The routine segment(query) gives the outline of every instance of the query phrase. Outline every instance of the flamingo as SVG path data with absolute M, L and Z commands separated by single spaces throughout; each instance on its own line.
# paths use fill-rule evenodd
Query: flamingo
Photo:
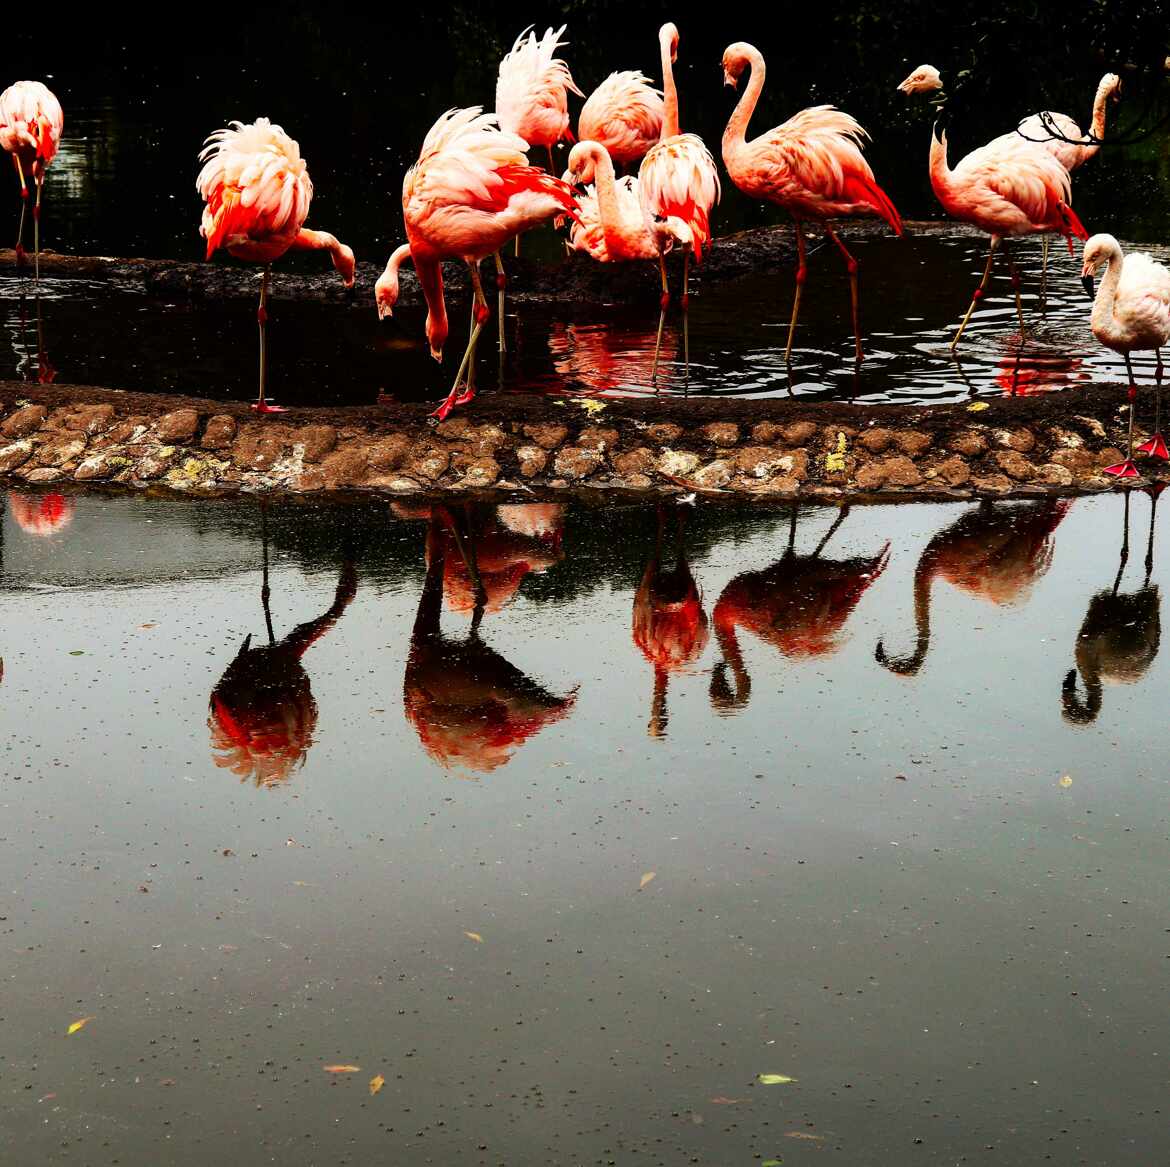
M 1168 459 L 1167 447 L 1160 430 L 1160 406 L 1163 366 L 1160 349 L 1170 340 L 1170 270 L 1143 252 L 1125 256 L 1117 240 L 1109 234 L 1098 234 L 1089 239 L 1084 248 L 1082 278 L 1087 293 L 1093 297 L 1093 277 L 1102 265 L 1106 265 L 1106 273 L 1096 291 L 1091 318 L 1092 333 L 1101 344 L 1123 355 L 1129 380 L 1130 417 L 1127 456 L 1123 462 L 1105 468 L 1104 473 L 1121 478 L 1137 478 L 1138 472 L 1133 461 L 1134 403 L 1136 399 L 1136 385 L 1130 357 L 1132 351 L 1153 349 L 1156 354 L 1157 399 L 1155 433 L 1139 450 L 1156 458 Z
M 837 217 L 878 216 L 886 220 L 896 235 L 902 235 L 902 221 L 893 203 L 877 183 L 860 147 L 867 133 L 851 116 L 829 105 L 810 107 L 751 141 L 746 140 L 747 128 L 763 88 L 766 66 L 761 52 L 750 44 L 738 42 L 728 46 L 723 55 L 724 83 L 734 88 L 746 67 L 751 69 L 748 83 L 729 121 L 722 140 L 723 161 L 735 185 L 748 196 L 776 203 L 790 211 L 795 223 L 798 258 L 795 295 L 785 354 L 786 362 L 790 357 L 807 268 L 803 221 L 817 219 L 844 258 L 849 276 L 856 360 L 863 360 L 859 321 L 858 265 L 828 221 Z
M 925 661 L 931 638 L 930 606 L 933 579 L 940 576 L 962 590 L 1001 607 L 1018 604 L 1026 598 L 1033 584 L 1049 570 L 1054 550 L 1052 534 L 1071 504 L 1069 500 L 1048 499 L 1003 511 L 988 501 L 961 516 L 954 524 L 935 535 L 919 558 L 914 577 L 914 609 L 917 637 L 914 652 L 898 659 L 888 655 L 880 639 L 875 650 L 875 659 L 889 671 L 905 676 L 916 676 Z
M 1071 185 L 1068 171 L 1051 152 L 1015 134 L 1003 135 L 967 154 L 952 171 L 948 164 L 946 134 L 937 121 L 932 131 L 929 159 L 931 186 L 943 207 L 952 217 L 970 223 L 992 237 L 985 272 L 949 348 L 953 353 L 989 281 L 995 254 L 1006 237 L 1058 232 L 1068 240 L 1071 254 L 1071 235 L 1086 240 L 1089 234 L 1071 208 Z M 907 95 L 941 88 L 937 69 L 922 65 L 897 87 Z M 1005 245 L 1021 330 L 1025 328 L 1016 267 Z
M 620 165 L 630 165 L 641 160 L 661 137 L 664 114 L 663 93 L 653 88 L 650 80 L 637 70 L 612 72 L 587 98 L 579 114 L 577 136 L 580 141 L 592 140 L 605 147 L 613 161 Z
M 405 259 L 412 259 L 428 306 L 426 332 L 432 357 L 440 362 L 448 328 L 441 270 L 442 260 L 462 260 L 468 265 L 473 291 L 472 325 L 468 344 L 450 392 L 432 415 L 444 420 L 454 407 L 474 399 L 475 347 L 489 313 L 477 264 L 523 232 L 560 215 L 577 216 L 577 207 L 571 188 L 561 179 L 528 165 L 525 140 L 499 128 L 496 115 L 472 107 L 444 112 L 427 134 L 418 160 L 403 181 L 403 210 L 408 242 L 395 250 L 374 290 L 380 319 L 391 315 L 399 294 L 399 270 Z
M 1118 570 L 1111 590 L 1103 590 L 1092 597 L 1075 644 L 1075 667 L 1068 672 L 1062 685 L 1062 705 L 1064 718 L 1072 724 L 1086 724 L 1095 720 L 1102 705 L 1102 683 L 1127 684 L 1138 681 L 1147 671 L 1157 654 L 1160 643 L 1160 597 L 1158 585 L 1151 585 L 1157 498 L 1164 484 L 1158 483 L 1151 487 L 1151 508 L 1144 577 L 1141 587 L 1135 592 L 1118 594 L 1129 553 L 1129 533 L 1130 491 L 1125 491 L 1123 537 Z M 1078 671 L 1084 682 L 1085 700 L 1081 700 L 1076 688 Z
M 258 313 L 259 339 L 259 396 L 252 408 L 261 413 L 285 412 L 282 407 L 271 405 L 266 397 L 267 359 L 266 347 L 267 297 L 272 263 L 290 250 L 327 250 L 346 287 L 353 287 L 355 266 L 353 251 L 329 233 L 304 228 L 314 188 L 297 142 L 267 118 L 259 118 L 251 124 L 234 121 L 209 136 L 199 157 L 204 164 L 195 183 L 205 203 L 200 232 L 207 242 L 207 260 L 220 248 L 239 259 L 263 264 Z
M 680 132 L 677 91 L 672 67 L 677 58 L 679 35 L 677 27 L 669 22 L 660 27 L 659 42 L 663 78 L 664 112 L 661 138 L 647 153 L 640 166 L 638 192 L 645 217 L 652 223 L 666 222 L 674 218 L 682 220 L 691 234 L 689 249 L 684 249 L 683 289 L 681 298 L 684 340 L 684 360 L 689 374 L 688 283 L 689 257 L 693 253 L 697 263 L 701 262 L 703 247 L 711 243 L 710 213 L 720 196 L 720 184 L 717 169 L 709 150 L 698 135 Z M 667 235 L 656 233 L 662 287 L 653 374 L 656 378 L 669 292 L 665 263 Z
M 23 232 L 29 193 L 26 176 L 31 175 L 36 185 L 36 196 L 33 211 L 35 276 L 39 282 L 40 212 L 45 172 L 57 152 L 63 127 L 63 111 L 58 99 L 43 83 L 36 81 L 18 81 L 0 93 L 0 147 L 11 154 L 20 184 L 22 200 L 16 247 L 17 264 L 24 260 Z

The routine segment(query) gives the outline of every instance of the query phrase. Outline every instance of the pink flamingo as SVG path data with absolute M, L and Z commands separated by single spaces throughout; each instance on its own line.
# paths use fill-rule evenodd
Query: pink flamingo
M 550 174 L 554 169 L 552 147 L 562 139 L 571 140 L 567 100 L 568 91 L 584 96 L 574 83 L 567 64 L 553 55 L 565 42 L 559 40 L 566 28 L 548 29 L 539 40 L 530 26 L 517 37 L 512 49 L 500 62 L 496 92 L 496 111 L 501 129 L 525 140 L 529 146 L 544 146 L 548 152 Z
M 524 139 L 499 129 L 497 115 L 472 107 L 446 111 L 427 134 L 418 161 L 406 174 L 403 185 L 403 211 L 408 242 L 394 251 L 375 287 L 379 318 L 391 315 L 399 294 L 399 267 L 408 258 L 412 258 L 428 307 L 426 332 L 432 356 L 440 362 L 448 328 L 441 270 L 442 260 L 461 260 L 468 265 L 473 291 L 472 325 L 468 344 L 449 394 L 432 415 L 444 419 L 456 405 L 468 404 L 475 395 L 475 346 L 489 314 L 477 264 L 493 252 L 499 265 L 499 249 L 517 235 L 559 215 L 577 216 L 576 202 L 569 184 L 528 164 Z
M 237 259 L 264 264 L 257 317 L 259 328 L 259 396 L 252 408 L 262 413 L 283 412 L 283 408 L 271 405 L 266 398 L 266 346 L 267 298 L 271 264 L 291 249 L 328 251 L 347 288 L 354 284 L 355 261 L 353 251 L 329 233 L 304 229 L 313 189 L 298 143 L 264 117 L 249 125 L 236 121 L 210 135 L 199 157 L 204 164 L 195 184 L 205 202 L 200 232 L 207 242 L 206 259 L 221 247 Z
M 63 124 L 63 111 L 57 98 L 43 83 L 35 81 L 18 81 L 0 93 L 0 146 L 11 155 L 20 182 L 22 203 L 16 248 L 17 264 L 24 260 L 23 231 L 29 194 L 26 175 L 32 175 L 36 186 L 36 197 L 33 209 L 35 273 L 39 281 L 39 229 L 42 189 L 46 170 L 58 150 Z
M 677 91 L 672 67 L 677 57 L 679 33 L 674 23 L 666 23 L 660 28 L 659 37 L 664 97 L 664 113 L 661 139 L 647 153 L 639 169 L 639 196 L 645 217 L 653 224 L 679 218 L 690 232 L 689 250 L 685 249 L 682 300 L 685 368 L 689 374 L 688 289 L 689 257 L 693 253 L 697 263 L 701 261 L 703 247 L 711 243 L 710 212 L 720 196 L 720 183 L 714 159 L 698 135 L 680 132 Z M 669 292 L 665 264 L 666 244 L 670 236 L 665 233 L 656 233 L 662 291 L 653 370 L 656 377 Z
M 1092 295 L 1093 277 L 1102 265 L 1106 265 L 1106 272 L 1096 293 L 1091 319 L 1092 332 L 1100 343 L 1124 356 L 1129 382 L 1130 417 L 1127 456 L 1123 462 L 1105 468 L 1104 473 L 1123 478 L 1138 477 L 1138 472 L 1133 461 L 1134 408 L 1136 384 L 1130 358 L 1132 351 L 1153 349 L 1156 353 L 1157 409 L 1154 436 L 1138 449 L 1156 458 L 1167 459 L 1167 448 L 1160 430 L 1160 403 L 1163 368 L 1160 349 L 1170 340 L 1170 270 L 1143 252 L 1124 256 L 1118 241 L 1109 234 L 1098 234 L 1089 239 L 1084 248 L 1082 278 L 1087 292 Z
M 619 71 L 609 75 L 585 101 L 578 118 L 578 138 L 582 141 L 591 140 L 604 146 L 615 163 L 625 166 L 640 161 L 661 137 L 664 114 L 664 104 L 661 92 L 653 88 L 649 79 L 637 71 Z
M 734 88 L 746 67 L 750 69 L 750 78 L 722 137 L 723 160 L 734 183 L 743 193 L 784 206 L 794 218 L 798 255 L 796 288 L 785 356 L 790 357 L 807 269 L 803 220 L 818 220 L 845 260 L 850 281 L 853 326 L 857 361 L 863 359 L 859 322 L 858 265 L 828 221 L 840 217 L 881 216 L 898 236 L 902 234 L 902 221 L 891 200 L 877 184 L 871 169 L 860 151 L 865 132 L 851 116 L 829 105 L 808 108 L 748 143 L 745 133 L 764 86 L 765 64 L 761 53 L 751 45 L 740 41 L 728 47 L 723 54 L 724 83 Z
M 1089 235 L 1070 206 L 1071 186 L 1068 172 L 1051 152 L 1015 134 L 1003 135 L 966 155 L 953 170 L 948 166 L 946 134 L 936 123 L 932 133 L 929 161 L 931 185 L 943 208 L 954 218 L 970 223 L 992 236 L 985 272 L 949 348 L 953 353 L 990 278 L 994 256 L 1005 237 L 1058 232 L 1071 242 L 1072 234 L 1083 240 Z M 923 65 L 897 87 L 908 94 L 940 88 L 937 69 Z M 1019 275 L 1009 252 L 1008 260 L 1021 330 L 1025 328 L 1019 290 Z

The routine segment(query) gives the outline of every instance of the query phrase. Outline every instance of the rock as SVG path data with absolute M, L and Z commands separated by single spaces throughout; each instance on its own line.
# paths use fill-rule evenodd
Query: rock
M 138 441 L 147 431 L 149 419 L 141 416 L 134 416 L 115 423 L 101 438 L 99 444 L 104 447 Z
M 788 445 L 799 446 L 809 443 L 817 431 L 817 427 L 814 423 L 807 421 L 799 421 L 785 426 L 783 430 L 783 439 Z M 752 437 L 756 437 L 754 430 Z
M 755 478 L 765 478 L 781 469 L 781 458 L 788 458 L 787 467 L 792 467 L 791 455 L 783 455 L 775 447 L 763 446 L 748 446 L 737 451 L 734 457 L 736 467 L 742 475 Z
M 1036 471 L 1032 463 L 1019 452 L 1013 449 L 996 452 L 995 460 L 1000 469 L 1010 477 L 1018 481 L 1027 481 L 1034 477 Z
M 76 481 L 98 481 L 112 476 L 126 465 L 127 460 L 104 451 L 85 458 L 76 469 L 73 476 Z
M 655 467 L 656 458 L 654 452 L 646 447 L 639 447 L 631 451 L 611 455 L 611 462 L 617 472 L 626 477 L 637 474 L 647 475 L 652 473 Z
M 542 423 L 538 424 L 528 424 L 523 427 L 523 433 L 537 445 L 546 450 L 552 450 L 562 445 L 568 434 L 568 429 L 564 425 L 549 423 Z
M 777 459 L 777 469 L 785 475 L 801 481 L 807 477 L 809 460 L 808 452 L 802 449 L 798 449 L 782 455 Z
M 335 450 L 324 458 L 320 467 L 327 489 L 337 489 L 342 487 L 359 485 L 365 482 L 368 474 L 368 454 L 366 446 L 356 443 Z M 443 470 L 447 466 L 444 460 Z
M 935 468 L 936 476 L 950 487 L 958 487 L 967 484 L 971 477 L 971 469 L 962 458 L 956 455 L 952 455 L 941 463 Z
M 54 467 L 37 467 L 22 472 L 21 477 L 31 484 L 48 484 L 61 481 L 65 476 L 62 470 Z
M 311 466 L 300 474 L 292 483 L 292 489 L 302 492 L 316 492 L 326 488 L 326 477 L 319 467 Z
M 716 459 L 696 471 L 691 480 L 699 487 L 703 489 L 719 489 L 726 486 L 732 479 L 732 463 L 726 459 Z
M 465 415 L 462 415 L 446 419 L 435 426 L 435 434 L 439 437 L 450 440 L 463 440 L 469 436 L 474 428 L 472 421 Z
M 661 446 L 666 446 L 682 437 L 684 431 L 681 425 L 670 422 L 655 423 L 648 426 L 646 431 L 650 440 Z
M 1102 439 L 1106 438 L 1106 432 L 1104 426 L 1097 419 L 1085 416 L 1077 415 L 1072 420 L 1079 422 L 1095 437 Z
M 977 492 L 984 494 L 1008 494 L 1012 488 L 1012 481 L 1003 474 L 991 474 L 972 478 L 972 485 Z
M 402 468 L 410 477 L 427 481 L 437 481 L 447 470 L 450 460 L 450 454 L 444 447 L 420 440 L 412 448 Z
M 599 468 L 603 460 L 602 454 L 598 451 L 576 447 L 564 447 L 557 452 L 554 461 L 554 470 L 557 475 L 569 480 L 583 480 Z
M 777 476 L 772 478 L 747 480 L 742 483 L 742 488 L 747 493 L 760 496 L 792 496 L 798 493 L 800 484 L 796 479 L 790 476 Z
M 619 432 L 614 428 L 588 427 L 581 431 L 576 442 L 577 446 L 602 452 L 613 449 L 619 443 Z
M 1028 453 L 1036 446 L 1036 437 L 1030 430 L 1023 428 L 1018 428 L 1013 430 L 997 430 L 994 435 L 996 444 L 1001 447 L 1023 453 Z
M 133 469 L 133 478 L 143 481 L 152 481 L 161 477 L 170 467 L 174 460 L 176 452 L 174 447 L 164 446 L 142 458 Z
M 394 433 L 378 439 L 369 445 L 367 452 L 367 459 L 370 469 L 381 474 L 396 470 L 408 456 L 411 446 L 410 437 L 401 433 Z
M 46 409 L 39 405 L 28 405 L 18 409 L 5 420 L 0 426 L 0 435 L 10 438 L 23 438 L 40 428 L 47 415 Z
M 500 468 L 495 459 L 487 455 L 472 456 L 465 454 L 455 455 L 452 461 L 452 471 L 462 476 L 455 486 L 465 489 L 485 488 L 494 485 L 500 476 Z
M 988 449 L 988 442 L 985 435 L 975 430 L 969 430 L 955 436 L 949 443 L 950 450 L 966 458 L 978 457 Z
M 1065 487 L 1071 485 L 1073 481 L 1073 475 L 1070 469 L 1065 466 L 1050 462 L 1039 466 L 1037 473 L 1037 479 L 1044 484 Z
M 508 441 L 507 436 L 500 427 L 490 423 L 485 423 L 469 431 L 466 439 L 472 452 L 479 456 L 491 455 Z
M 336 448 L 337 440 L 337 432 L 334 427 L 323 424 L 314 424 L 298 428 L 293 435 L 293 442 L 303 447 L 302 461 L 308 463 L 317 463 Z M 205 433 L 204 445 L 208 445 Z
M 887 449 L 894 439 L 894 433 L 886 427 L 873 427 L 864 431 L 858 439 L 858 443 L 862 448 L 871 453 L 882 453 Z
M 1097 467 L 1102 468 L 1122 462 L 1125 457 L 1124 453 L 1119 448 L 1110 446 L 1098 452 L 1095 457 Z
M 858 486 L 866 490 L 872 490 L 881 487 L 892 487 L 897 488 L 918 486 L 922 481 L 922 475 L 910 458 L 904 455 L 897 455 L 869 463 L 859 469 L 856 476 Z
M 95 436 L 103 432 L 113 424 L 115 413 L 113 406 L 108 404 L 88 404 L 77 407 L 73 412 L 65 425 L 66 429 L 81 432 L 89 436 Z
M 26 439 L 8 445 L 0 449 L 0 474 L 7 474 L 19 467 L 28 460 L 32 453 L 33 447 L 31 441 Z
M 886 479 L 886 468 L 883 460 L 875 460 L 866 463 L 858 469 L 855 480 L 858 488 L 864 491 L 875 491 L 884 486 Z
M 84 437 L 76 436 L 62 436 L 42 445 L 37 452 L 37 463 L 43 466 L 61 467 L 84 452 L 87 444 Z
M 651 477 L 642 473 L 631 473 L 624 476 L 620 481 L 621 486 L 628 489 L 648 489 L 653 485 L 653 481 Z
M 199 425 L 199 415 L 194 409 L 180 409 L 165 414 L 156 422 L 155 431 L 158 439 L 165 444 L 185 444 L 195 436 Z
M 1050 442 L 1054 447 L 1061 447 L 1071 449 L 1081 449 L 1084 445 L 1084 440 L 1081 435 L 1063 427 L 1053 426 L 1046 432 Z
M 696 454 L 690 452 L 665 449 L 659 457 L 656 464 L 657 471 L 664 476 L 672 478 L 685 478 L 690 475 L 698 468 L 700 460 Z
M 217 450 L 226 448 L 231 445 L 235 438 L 237 430 L 237 423 L 233 417 L 226 415 L 215 415 L 208 420 L 201 444 L 206 449 Z
M 536 445 L 526 445 L 519 447 L 516 451 L 516 457 L 521 475 L 526 478 L 531 478 L 541 473 L 547 465 L 548 455 L 547 451 Z
M 739 426 L 733 423 L 725 422 L 711 422 L 701 426 L 698 431 L 700 437 L 704 440 L 720 447 L 729 447 L 734 446 L 738 443 L 740 436 Z
M 769 421 L 763 421 L 754 425 L 751 432 L 752 440 L 762 445 L 770 445 L 783 438 L 784 427 Z
M 903 454 L 913 458 L 919 456 L 933 445 L 933 436 L 929 433 L 917 430 L 900 430 L 894 436 L 894 441 Z
M 286 435 L 282 427 L 268 426 L 244 431 L 238 436 L 232 448 L 232 462 L 238 469 L 262 472 L 270 470 L 283 456 L 286 443 Z
M 1081 446 L 1080 448 L 1063 448 L 1055 450 L 1051 455 L 1050 463 L 1067 469 L 1074 475 L 1086 474 L 1095 463 L 1095 456 Z

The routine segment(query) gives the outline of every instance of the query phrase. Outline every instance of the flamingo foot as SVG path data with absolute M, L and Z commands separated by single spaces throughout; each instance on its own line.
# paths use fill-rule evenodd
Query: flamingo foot
M 1148 441 L 1138 446 L 1137 450 L 1154 458 L 1165 460 L 1170 460 L 1170 452 L 1161 433 L 1157 431 Z
M 288 411 L 286 407 L 274 405 L 269 400 L 265 399 L 251 403 L 252 410 L 260 414 L 280 414 Z
M 1120 463 L 1104 468 L 1102 473 L 1121 479 L 1127 479 L 1141 477 L 1137 469 L 1135 463 L 1128 458 Z

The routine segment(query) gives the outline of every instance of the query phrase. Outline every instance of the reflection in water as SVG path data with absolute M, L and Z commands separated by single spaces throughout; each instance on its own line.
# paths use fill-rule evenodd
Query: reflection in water
M 444 766 L 462 765 L 485 774 L 506 763 L 519 745 L 551 723 L 565 717 L 575 702 L 576 692 L 560 698 L 523 673 L 480 639 L 479 627 L 485 610 L 511 599 L 528 565 L 512 585 L 514 565 L 503 544 L 462 532 L 447 508 L 436 507 L 428 526 L 426 544 L 426 575 L 412 633 L 403 686 L 404 712 L 429 756 Z M 471 597 L 472 622 L 468 634 L 461 641 L 443 635 L 441 623 L 444 590 L 452 606 L 461 611 L 464 599 Z M 519 562 L 531 563 L 530 555 Z
M 666 700 L 669 674 L 683 669 L 698 659 L 710 638 L 708 620 L 702 605 L 702 595 L 687 562 L 683 537 L 684 518 L 682 512 L 677 514 L 676 557 L 673 567 L 663 567 L 664 510 L 659 504 L 654 549 L 634 598 L 632 631 L 634 642 L 654 668 L 654 684 L 648 733 L 657 738 L 665 733 L 668 717 Z
M 1032 395 L 1068 389 L 1089 379 L 1089 374 L 1081 370 L 1083 358 L 1056 351 L 1030 351 L 1025 344 L 1019 344 L 1014 354 L 1007 355 L 1000 361 L 996 382 L 1007 396 Z
M 959 589 L 998 605 L 1010 605 L 1023 601 L 1033 584 L 1046 573 L 1051 564 L 1053 552 L 1052 534 L 1071 505 L 1069 500 L 1048 500 L 1016 506 L 999 506 L 987 500 L 935 536 L 919 558 L 914 581 L 914 612 L 917 631 L 916 649 L 904 658 L 889 657 L 881 640 L 874 651 L 878 662 L 895 673 L 912 677 L 921 669 L 930 645 L 930 596 L 933 579 L 940 575 Z
M 43 536 L 51 535 L 65 528 L 72 520 L 74 512 L 74 502 L 60 494 L 24 494 L 10 491 L 8 498 L 9 508 L 14 520 L 22 531 L 32 535 Z
M 764 571 L 743 573 L 727 583 L 713 611 L 716 634 L 723 658 L 715 667 L 710 686 L 710 697 L 715 708 L 731 712 L 747 704 L 752 686 L 737 639 L 737 627 L 747 628 L 791 659 L 830 656 L 840 645 L 838 633 L 868 587 L 880 577 L 889 559 L 889 543 L 875 556 L 836 561 L 820 558 L 824 549 L 850 511 L 844 507 L 810 556 L 797 555 L 794 550 L 797 510 L 791 510 L 788 545 L 782 558 Z M 730 667 L 734 688 L 726 677 Z
M 29 300 L 24 294 L 22 285 L 20 294 L 17 298 L 15 315 L 9 320 L 8 329 L 15 358 L 15 373 L 20 380 L 42 384 L 51 384 L 56 378 L 57 370 L 48 357 L 45 345 L 41 297 L 38 289 L 33 296 L 33 310 L 30 317 Z
M 308 675 L 300 661 L 306 651 L 335 625 L 356 594 L 356 569 L 351 555 L 344 558 L 332 604 L 320 617 L 296 626 L 282 641 L 276 642 L 269 606 L 267 530 L 265 526 L 262 601 L 269 643 L 252 648 L 250 632 L 211 694 L 209 724 L 215 765 L 231 770 L 245 780 L 252 778 L 258 786 L 275 786 L 287 780 L 295 766 L 303 763 L 313 739 L 318 713 Z
M 1077 638 L 1075 652 L 1076 668 L 1069 670 L 1062 687 L 1062 703 L 1065 720 L 1075 724 L 1086 724 L 1095 720 L 1101 709 L 1103 683 L 1124 684 L 1134 683 L 1143 677 L 1157 654 L 1160 642 L 1160 599 L 1158 586 L 1150 583 L 1153 561 L 1156 508 L 1160 486 L 1151 491 L 1151 505 L 1144 578 L 1140 588 L 1130 594 L 1120 594 L 1119 590 L 1129 553 L 1129 526 L 1130 492 L 1125 492 L 1123 534 L 1118 570 L 1112 587 L 1093 596 Z M 1085 700 L 1077 692 L 1078 670 L 1085 686 Z
M 652 393 L 669 383 L 669 373 L 678 359 L 680 337 L 663 334 L 657 389 L 653 378 L 656 329 L 614 320 L 605 322 L 553 322 L 549 331 L 549 348 L 556 373 L 588 391 L 598 393 Z

